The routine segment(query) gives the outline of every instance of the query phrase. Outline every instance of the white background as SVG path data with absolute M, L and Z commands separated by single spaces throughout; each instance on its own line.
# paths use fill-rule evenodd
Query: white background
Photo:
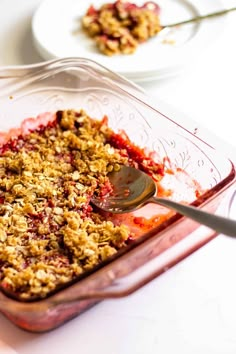
M 0 353 L 39 354 L 47 353 L 54 354 L 68 353 L 97 354 L 218 354 L 236 354 L 236 284 L 235 280 L 236 266 L 236 241 L 221 235 L 138 292 L 124 299 L 105 301 L 56 330 L 42 335 L 31 334 L 18 329 L 0 314 Z M 203 125 L 226 142 L 222 148 L 231 144 L 236 147 L 235 131 L 236 107 L 236 64 L 236 13 L 232 13 L 228 18 L 228 26 L 224 28 L 219 39 L 196 59 L 194 63 L 178 77 L 141 85 L 147 92 L 166 102 L 192 119 Z M 41 0 L 0 0 L 0 65 L 34 63 L 42 60 L 33 49 L 31 40 L 30 23 L 32 14 Z M 236 6 L 236 1 L 227 0 L 227 6 Z

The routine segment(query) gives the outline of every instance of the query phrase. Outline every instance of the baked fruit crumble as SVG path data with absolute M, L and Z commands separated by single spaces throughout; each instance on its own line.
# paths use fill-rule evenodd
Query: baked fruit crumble
M 162 28 L 160 24 L 160 17 L 159 19 L 160 8 L 155 2 L 149 1 L 140 6 L 126 1 L 119 0 L 113 3 L 107 3 L 103 5 L 98 9 L 91 5 L 82 19 L 82 27 L 88 35 L 94 39 L 99 50 L 104 54 L 110 56 L 117 54 L 131 54 L 135 52 L 139 44 L 140 44 L 155 36 Z
M 156 162 L 141 149 L 131 143 L 125 133 L 116 134 L 108 127 L 106 115 L 101 121 L 90 118 L 85 111 L 64 110 L 52 115 L 46 124 L 38 120 L 37 127 L 29 119 L 17 132 L 18 137 L 1 136 L 0 157 L 0 284 L 2 288 L 22 299 L 43 298 L 59 286 L 68 282 L 107 259 L 125 245 L 133 236 L 129 228 L 121 223 L 115 223 L 99 213 L 90 203 L 91 196 L 95 193 L 104 195 L 112 189 L 107 174 L 114 170 L 119 170 L 121 164 L 127 164 L 143 170 L 148 173 L 158 182 L 164 174 L 164 166 Z

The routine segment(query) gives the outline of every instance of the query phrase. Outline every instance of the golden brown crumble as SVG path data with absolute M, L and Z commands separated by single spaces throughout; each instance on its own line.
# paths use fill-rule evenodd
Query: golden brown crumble
M 144 42 L 158 33 L 162 28 L 160 24 L 159 13 L 159 6 L 151 1 L 147 2 L 141 7 L 126 1 L 119 0 L 113 3 L 108 3 L 101 6 L 99 10 L 97 10 L 91 5 L 82 19 L 82 26 L 86 33 L 95 40 L 98 48 L 102 53 L 110 56 L 116 54 L 130 54 L 136 51 L 139 44 Z
M 40 127 L 24 136 L 19 136 L 16 140 L 2 146 L 0 156 L 0 280 L 1 286 L 25 299 L 37 296 L 44 297 L 59 285 L 67 282 L 106 259 L 124 245 L 130 234 L 129 229 L 124 225 L 115 226 L 111 221 L 106 221 L 101 215 L 93 211 L 89 203 L 91 195 L 98 190 L 107 191 L 110 187 L 108 182 L 107 173 L 115 169 L 119 169 L 120 164 L 127 164 L 127 157 L 122 157 L 118 150 L 106 142 L 111 132 L 105 123 L 91 119 L 84 110 L 78 111 L 68 110 L 58 112 L 56 120 L 45 127 Z

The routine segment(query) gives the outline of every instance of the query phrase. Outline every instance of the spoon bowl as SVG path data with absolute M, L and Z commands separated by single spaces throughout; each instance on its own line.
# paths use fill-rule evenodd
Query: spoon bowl
M 153 179 L 145 173 L 132 167 L 126 166 L 122 166 L 118 172 L 113 172 L 108 175 L 111 184 L 113 188 L 113 192 L 111 194 L 104 197 L 93 197 L 91 202 L 99 208 L 110 213 L 119 214 L 131 212 L 138 209 L 147 204 L 150 203 L 158 204 L 174 210 L 179 213 L 201 224 L 209 227 L 219 233 L 222 233 L 229 236 L 236 237 L 236 221 L 228 218 L 212 214 L 201 210 L 195 207 L 183 204 L 164 198 L 156 197 L 157 191 L 157 186 Z
M 148 201 L 156 192 L 157 188 L 155 182 L 144 173 L 137 169 L 126 166 L 122 166 L 118 172 L 113 172 L 109 174 L 109 179 L 112 185 L 113 189 L 112 194 L 107 197 L 103 198 L 99 198 L 93 197 L 92 201 L 95 205 L 104 210 L 108 212 L 119 214 L 130 212 L 140 208 L 145 205 Z

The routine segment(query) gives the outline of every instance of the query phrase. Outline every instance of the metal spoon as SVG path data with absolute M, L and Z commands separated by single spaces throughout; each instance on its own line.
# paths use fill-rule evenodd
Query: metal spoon
M 126 166 L 122 166 L 118 172 L 113 172 L 108 175 L 113 188 L 113 192 L 112 194 L 102 198 L 92 197 L 92 203 L 101 209 L 105 211 L 117 214 L 130 212 L 140 208 L 148 203 L 155 203 L 172 209 L 185 216 L 198 222 L 199 223 L 209 227 L 219 233 L 222 233 L 226 235 L 236 237 L 236 221 L 224 217 L 211 214 L 194 207 L 175 202 L 168 199 L 156 197 L 157 189 L 156 183 L 146 173 L 134 168 Z

